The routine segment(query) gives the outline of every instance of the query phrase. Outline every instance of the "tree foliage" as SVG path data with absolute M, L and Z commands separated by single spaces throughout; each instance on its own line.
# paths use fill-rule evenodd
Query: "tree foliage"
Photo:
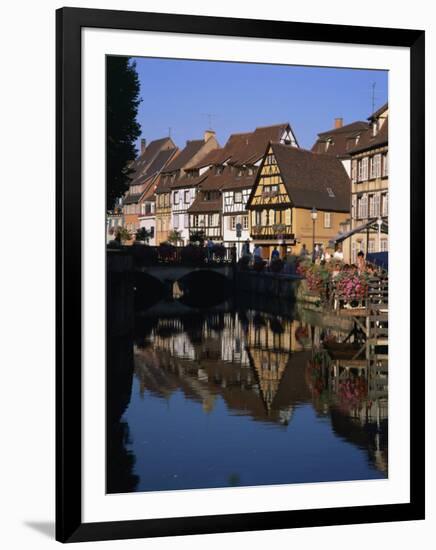
M 129 163 L 135 159 L 136 155 L 135 141 L 140 135 L 140 126 L 136 120 L 139 105 L 141 101 L 139 96 L 140 90 L 140 85 L 135 63 L 129 57 L 107 56 L 107 147 L 106 154 L 107 184 L 106 203 L 108 211 L 112 209 L 117 198 L 122 197 L 128 187 L 131 171 L 128 167 Z
M 176 245 L 182 240 L 181 236 L 181 232 L 175 229 L 173 230 L 172 230 L 168 236 L 168 242 L 172 244 L 176 244 Z
M 142 242 L 146 242 L 148 243 L 151 237 L 151 231 L 146 229 L 145 227 L 142 227 L 137 230 L 135 237 L 136 241 Z

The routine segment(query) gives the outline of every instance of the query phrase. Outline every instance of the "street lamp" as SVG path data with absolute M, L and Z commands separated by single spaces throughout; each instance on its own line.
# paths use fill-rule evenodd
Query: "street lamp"
M 311 211 L 311 216 L 313 224 L 312 243 L 312 255 L 314 261 L 315 259 L 315 223 L 318 215 L 317 210 L 314 206 Z
M 381 232 L 382 220 L 380 216 L 379 216 L 377 220 L 378 230 L 378 247 L 380 253 L 381 251 Z

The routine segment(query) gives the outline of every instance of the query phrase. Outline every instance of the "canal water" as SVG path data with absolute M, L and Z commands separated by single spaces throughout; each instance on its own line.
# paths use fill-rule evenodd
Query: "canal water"
M 107 491 L 112 493 L 355 480 L 387 478 L 387 368 L 365 366 L 363 361 L 352 361 L 349 368 L 343 359 L 335 359 L 324 350 L 323 342 L 334 340 L 340 333 L 329 326 L 321 314 L 312 312 L 307 316 L 290 304 L 246 297 L 234 297 L 205 308 L 195 307 L 178 299 L 162 301 L 137 314 L 134 336 L 113 342 L 108 349 Z

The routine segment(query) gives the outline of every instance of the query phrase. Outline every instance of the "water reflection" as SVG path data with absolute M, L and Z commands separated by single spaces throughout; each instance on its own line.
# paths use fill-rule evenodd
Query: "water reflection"
M 335 339 L 340 333 L 326 324 L 324 317 L 312 318 L 310 325 L 287 304 L 262 303 L 258 300 L 229 300 L 206 310 L 188 306 L 178 301 L 160 302 L 138 317 L 133 348 L 133 377 L 130 401 L 121 418 L 130 431 L 129 439 L 124 441 L 125 452 L 135 460 L 129 465 L 135 484 L 121 481 L 108 484 L 108 492 L 161 490 L 248 485 L 383 478 L 387 476 L 387 361 L 353 357 L 352 350 L 335 349 Z M 108 454 L 108 462 L 116 459 Z

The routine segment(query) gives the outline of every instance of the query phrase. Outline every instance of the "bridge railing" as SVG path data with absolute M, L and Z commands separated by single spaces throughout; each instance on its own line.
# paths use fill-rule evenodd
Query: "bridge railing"
M 226 264 L 232 264 L 236 262 L 235 255 L 231 248 L 227 248 L 221 245 L 216 245 L 213 247 L 203 247 L 191 245 L 179 247 L 168 245 L 153 246 L 138 244 L 137 245 L 125 246 L 119 248 L 125 252 L 132 255 L 136 266 L 149 266 L 165 264 L 173 265 L 196 266 L 214 266 Z

